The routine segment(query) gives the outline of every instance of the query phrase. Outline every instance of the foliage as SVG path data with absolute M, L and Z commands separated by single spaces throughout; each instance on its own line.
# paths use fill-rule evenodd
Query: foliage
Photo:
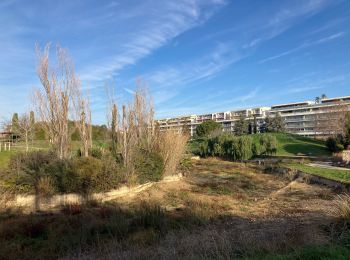
M 41 151 L 39 152 L 31 152 L 27 154 L 18 153 L 11 157 L 8 171 L 8 175 L 16 179 L 14 183 L 18 190 L 41 194 L 52 194 L 56 192 L 70 192 L 86 194 L 93 192 L 106 191 L 116 187 L 125 179 L 124 169 L 116 163 L 115 159 L 107 156 L 102 156 L 101 158 L 87 157 L 78 157 L 71 159 L 62 160 L 58 159 L 54 153 Z
M 211 135 L 209 134 L 216 130 L 220 130 L 222 128 L 221 124 L 218 123 L 212 120 L 208 120 L 210 121 L 206 121 L 197 126 L 196 131 L 196 135 L 199 137 L 205 137 Z
M 164 162 L 162 157 L 159 153 L 143 151 L 140 151 L 135 161 L 135 168 L 138 179 L 140 183 L 144 183 L 148 181 L 158 181 L 162 178 L 164 166 Z
M 329 137 L 326 141 L 326 146 L 329 151 L 334 152 L 339 152 L 345 149 L 344 148 L 344 147 L 340 138 Z
M 234 160 L 245 160 L 253 158 L 253 141 L 251 136 L 242 136 L 238 137 L 231 134 L 223 134 L 213 138 L 208 139 L 207 142 L 203 142 L 200 147 L 200 154 L 198 155 L 204 156 L 208 155 L 222 157 Z
M 248 127 L 248 123 L 243 115 L 241 115 L 238 121 L 235 122 L 234 126 L 234 130 L 235 134 L 239 136 L 243 135 L 248 134 L 249 130 Z
M 277 140 L 275 136 L 271 135 L 262 135 L 259 142 L 261 146 L 260 154 L 271 155 L 276 154 L 277 152 Z
M 284 120 L 278 112 L 274 117 L 267 116 L 265 120 L 265 130 L 266 132 L 279 133 L 284 132 L 285 128 L 285 125 Z

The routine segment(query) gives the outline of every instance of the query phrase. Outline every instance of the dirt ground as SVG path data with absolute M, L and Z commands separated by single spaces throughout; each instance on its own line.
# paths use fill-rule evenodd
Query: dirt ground
M 118 202 L 125 205 L 132 203 L 136 203 L 141 200 L 156 202 L 165 207 L 169 211 L 175 210 L 180 211 L 189 201 L 199 201 L 217 207 L 220 214 L 231 215 L 252 219 L 262 218 L 293 217 L 297 216 L 310 220 L 326 219 L 330 216 L 327 213 L 332 204 L 332 200 L 335 194 L 332 190 L 324 186 L 308 184 L 298 180 L 291 180 L 286 176 L 280 176 L 273 174 L 265 174 L 260 166 L 254 164 L 236 163 L 210 158 L 194 162 L 189 174 L 185 177 L 177 181 L 155 185 L 149 189 L 140 193 L 118 199 Z
M 175 230 L 162 238 L 160 242 L 154 245 L 129 249 L 116 249 L 119 245 L 111 245 L 97 254 L 89 252 L 79 256 L 83 259 L 114 259 L 118 258 L 123 259 L 178 259 L 184 257 L 188 259 L 227 259 L 239 257 L 245 257 L 254 251 L 276 253 L 285 252 L 306 246 L 327 244 L 331 239 L 330 233 L 327 228 L 333 219 L 329 210 L 333 206 L 336 193 L 326 187 L 305 183 L 300 180 L 293 180 L 292 176 L 283 176 L 275 174 L 266 174 L 261 167 L 255 164 L 229 162 L 211 158 L 194 162 L 189 174 L 177 181 L 155 185 L 142 192 L 118 199 L 118 204 L 126 208 L 144 201 L 157 204 L 166 209 L 167 213 L 177 217 L 189 218 L 187 214 L 206 221 L 197 228 L 188 230 L 184 229 Z

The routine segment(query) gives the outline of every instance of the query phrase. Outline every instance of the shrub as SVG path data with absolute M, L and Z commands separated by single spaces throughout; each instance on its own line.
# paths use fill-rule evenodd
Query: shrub
M 164 166 L 164 162 L 162 157 L 159 153 L 143 151 L 144 152 L 139 152 L 136 158 L 135 163 L 135 167 L 136 173 L 138 177 L 139 182 L 144 183 L 148 181 L 157 181 L 161 179 L 163 175 Z
M 260 144 L 262 148 L 261 150 L 263 155 L 264 154 L 269 155 L 276 154 L 277 150 L 277 141 L 276 137 L 271 135 L 265 134 L 261 136 L 260 140 Z
M 102 165 L 101 161 L 95 158 L 91 157 L 82 157 L 80 158 L 75 158 L 72 163 L 72 173 L 75 177 L 75 184 L 73 182 L 74 190 L 83 194 L 89 194 L 94 191 L 98 188 L 100 183 L 106 180 L 101 180 L 100 176 L 99 176 L 102 170 Z
M 163 159 L 164 163 L 164 175 L 170 175 L 175 174 L 178 166 L 185 153 L 187 142 L 189 137 L 179 132 L 171 131 L 167 131 L 162 133 L 161 133 L 159 137 L 158 148 L 159 153 Z
M 103 153 L 101 149 L 99 148 L 89 148 L 89 156 L 99 159 L 102 159 Z M 77 151 L 77 155 L 81 157 L 82 155 L 82 153 L 80 147 Z
M 329 151 L 334 152 L 339 152 L 343 150 L 344 150 L 344 146 L 339 142 L 337 138 L 331 137 L 329 137 L 326 141 L 326 146 Z
M 18 153 L 12 156 L 10 160 L 9 167 L 9 174 L 15 175 L 15 182 L 18 190 L 29 192 L 33 192 L 36 191 L 37 185 L 41 177 L 45 175 L 43 171 L 43 168 L 50 164 L 51 161 L 56 160 L 56 156 L 52 152 L 42 151 L 37 151 L 24 154 L 26 153 Z

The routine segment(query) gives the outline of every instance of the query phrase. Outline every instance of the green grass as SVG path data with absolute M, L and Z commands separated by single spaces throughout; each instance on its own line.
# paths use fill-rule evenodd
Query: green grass
M 269 133 L 272 135 L 276 136 L 278 144 L 276 156 L 295 156 L 299 155 L 316 156 L 330 156 L 331 154 L 327 149 L 324 141 L 312 139 L 313 138 L 304 137 L 296 135 L 284 133 Z M 259 138 L 262 134 L 254 135 L 255 142 L 258 142 Z
M 344 183 L 350 183 L 350 170 L 342 170 L 330 169 L 318 167 L 310 166 L 302 164 L 294 163 L 293 163 L 286 164 L 287 167 L 307 173 L 327 178 L 328 179 L 335 180 Z
M 0 169 L 3 169 L 7 167 L 10 160 L 11 156 L 19 152 L 24 152 L 25 150 L 25 143 L 23 142 L 18 142 L 17 144 L 12 146 L 10 151 L 4 151 L 4 147 L 2 145 L 2 150 L 0 153 Z M 29 143 L 29 149 L 30 151 L 41 150 L 45 150 L 50 149 L 50 145 L 48 141 L 42 140 L 33 140 L 35 141 Z M 70 148 L 72 152 L 72 155 L 76 153 L 80 147 L 80 142 L 78 141 L 71 141 L 71 146 Z M 92 144 L 96 147 L 102 147 L 106 148 L 107 144 L 103 141 L 98 141 L 94 140 Z
M 13 155 L 18 151 L 14 150 L 10 150 L 12 151 L 1 151 L 0 154 L 0 169 L 5 169 L 8 165 L 10 159 L 12 155 Z

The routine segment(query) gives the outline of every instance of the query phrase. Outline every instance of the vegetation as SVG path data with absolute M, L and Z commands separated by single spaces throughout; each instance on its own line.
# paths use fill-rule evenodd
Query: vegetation
M 191 173 L 186 179 L 159 184 L 132 196 L 118 197 L 118 199 L 103 203 L 91 201 L 86 204 L 69 204 L 49 212 L 38 214 L 28 214 L 24 212 L 7 210 L 0 204 L 0 258 L 11 259 L 75 258 L 90 259 L 177 259 L 181 258 L 202 259 L 311 259 L 333 258 L 347 259 L 349 254 L 349 232 L 344 221 L 348 221 L 349 200 L 345 195 L 336 196 L 329 188 L 297 182 L 291 182 L 287 179 L 276 175 L 264 174 L 261 168 L 254 164 L 223 161 L 210 158 L 201 160 L 192 166 Z M 327 215 L 326 210 L 334 207 L 334 213 Z M 85 162 L 86 158 L 79 158 Z
M 252 143 L 253 155 L 265 155 L 288 156 L 306 155 L 311 156 L 330 156 L 330 153 L 327 149 L 324 141 L 309 138 L 291 134 L 283 133 L 265 133 L 263 134 L 248 135 L 248 138 L 252 139 Z M 194 154 L 199 155 L 204 157 L 210 155 L 214 153 L 214 147 L 208 147 L 210 142 L 208 138 L 198 138 L 189 142 L 188 146 L 190 151 Z M 218 137 L 212 138 L 214 142 L 213 146 L 215 145 L 215 140 L 222 140 L 226 136 L 232 136 L 223 134 L 222 137 Z M 272 145 L 270 148 L 266 146 L 268 141 Z M 217 143 L 216 146 L 215 151 L 218 151 L 219 147 Z M 269 141 L 266 139 L 270 139 Z
M 278 112 L 274 117 L 270 118 L 272 117 L 267 116 L 265 122 L 265 132 L 277 133 L 281 133 L 284 132 L 285 127 L 284 122 L 284 120 Z
M 197 141 L 197 147 L 194 146 L 192 141 L 192 152 L 203 157 L 210 156 L 215 156 L 225 158 L 232 160 L 246 160 L 250 159 L 255 156 L 262 155 L 271 155 L 276 153 L 277 146 L 277 142 L 275 137 L 270 135 L 262 135 L 258 142 L 254 143 L 253 137 L 248 135 L 242 136 L 235 136 L 231 134 L 222 134 L 215 137 L 205 139 L 201 139 Z
M 234 133 L 239 136 L 245 135 L 248 134 L 249 130 L 248 127 L 248 123 L 243 115 L 242 114 L 239 118 L 239 120 L 235 122 L 234 127 Z
M 296 163 L 291 163 L 287 164 L 288 167 L 293 169 L 302 171 L 303 172 L 319 176 L 344 183 L 350 183 L 350 170 L 339 170 L 324 168 L 313 166 L 309 166 L 304 164 Z
M 196 131 L 196 136 L 199 137 L 207 137 L 212 133 L 216 131 L 222 130 L 220 129 L 222 128 L 221 124 L 218 123 L 212 120 L 208 120 L 210 121 L 206 121 L 197 126 Z

